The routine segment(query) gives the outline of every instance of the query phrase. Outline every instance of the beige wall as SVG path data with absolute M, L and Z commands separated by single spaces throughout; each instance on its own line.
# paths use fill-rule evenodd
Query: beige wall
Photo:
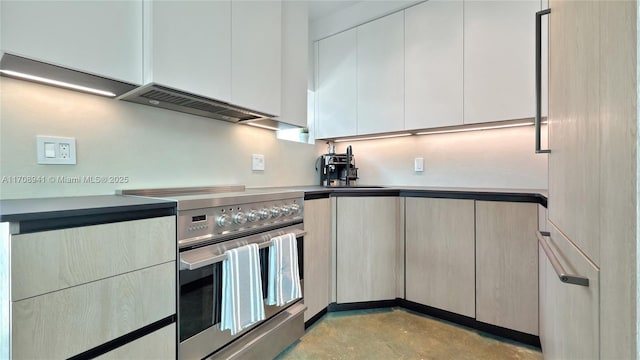
M 426 186 L 502 188 L 516 188 L 547 189 L 547 155 L 534 154 L 534 131 L 532 126 L 479 131 L 404 137 L 398 138 L 351 142 L 360 179 L 359 184 L 372 184 Z M 413 172 L 413 162 L 415 157 L 424 157 L 424 172 Z M 347 144 L 338 142 L 336 152 L 344 152 Z M 322 150 L 326 153 L 326 145 Z
M 131 188 L 191 186 L 223 184 L 245 184 L 249 186 L 315 185 L 316 179 L 313 165 L 318 151 L 315 146 L 276 139 L 272 131 L 234 124 L 105 98 L 6 78 L 0 78 L 0 176 L 128 176 L 130 180 L 128 184 L 24 184 L 0 183 L 0 199 L 107 194 L 113 194 L 116 189 Z M 36 135 L 75 137 L 77 148 L 77 165 L 38 165 L 36 159 Z M 254 152 L 265 155 L 265 172 L 252 172 L 251 167 L 251 156 Z

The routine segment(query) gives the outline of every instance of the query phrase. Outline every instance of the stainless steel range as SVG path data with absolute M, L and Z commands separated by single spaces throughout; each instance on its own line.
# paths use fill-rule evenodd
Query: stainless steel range
M 266 294 L 270 238 L 288 233 L 294 233 L 297 239 L 299 274 L 303 277 L 304 226 L 303 222 L 304 204 L 304 192 L 256 190 L 247 190 L 242 186 L 227 186 L 223 187 L 125 190 L 120 194 L 159 197 L 177 201 L 177 236 L 179 257 L 178 286 L 178 358 L 183 359 L 221 359 L 272 358 L 304 334 L 303 312 L 306 308 L 300 299 L 279 307 L 264 304 L 266 319 L 234 336 L 228 330 L 220 331 L 222 293 L 222 262 L 226 257 L 224 251 L 252 243 L 258 244 L 260 257 L 260 267 L 264 294 Z

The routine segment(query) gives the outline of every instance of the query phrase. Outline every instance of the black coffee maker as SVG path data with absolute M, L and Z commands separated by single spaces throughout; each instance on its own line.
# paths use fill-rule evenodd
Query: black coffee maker
M 329 143 L 329 153 L 321 155 L 317 162 L 320 166 L 316 166 L 316 170 L 319 171 L 320 177 L 320 185 L 327 187 L 346 187 L 355 185 L 355 181 L 358 179 L 357 172 L 357 168 L 355 165 L 355 158 L 352 152 L 351 145 L 347 146 L 346 153 L 335 153 L 333 144 Z

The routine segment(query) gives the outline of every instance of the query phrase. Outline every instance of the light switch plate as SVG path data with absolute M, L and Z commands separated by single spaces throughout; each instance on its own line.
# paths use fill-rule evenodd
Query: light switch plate
M 265 162 L 264 155 L 258 154 L 252 154 L 252 170 L 257 171 L 264 171 L 265 169 Z
M 76 165 L 76 142 L 75 138 L 43 136 L 37 136 L 37 163 L 42 164 L 63 165 L 65 164 Z
M 415 158 L 414 161 L 414 171 L 417 172 L 423 172 L 424 170 L 424 158 Z

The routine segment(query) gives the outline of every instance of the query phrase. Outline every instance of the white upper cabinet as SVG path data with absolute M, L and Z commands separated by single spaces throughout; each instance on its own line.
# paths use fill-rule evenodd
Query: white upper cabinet
M 404 15 L 402 11 L 357 27 L 357 134 L 368 134 L 404 130 Z
M 316 121 L 316 138 L 327 138 L 352 135 L 356 134 L 357 111 L 356 106 L 356 29 L 351 29 L 325 39 L 320 40 L 318 44 L 318 60 L 317 65 L 318 69 L 316 87 L 318 106 L 318 115 Z
M 540 1 L 528 1 L 464 1 L 464 123 L 476 123 L 535 117 L 535 13 L 540 10 Z
M 308 79 L 307 75 L 309 51 L 308 26 L 308 3 L 303 1 L 284 1 L 282 5 L 282 85 L 281 108 L 280 117 L 276 120 L 303 127 L 307 127 L 307 99 Z
M 129 1 L 1 1 L 1 51 L 88 73 L 135 84 L 142 84 L 142 70 L 140 66 L 142 62 L 142 0 L 133 0 Z
M 145 83 L 153 82 L 202 96 L 231 102 L 231 1 L 147 1 L 145 5 Z
M 280 115 L 281 102 L 281 33 L 282 23 L 281 2 L 272 0 L 256 1 L 234 0 L 232 4 L 231 19 L 231 97 L 233 103 L 273 115 Z
M 458 125 L 463 124 L 463 1 L 450 1 L 430 0 L 405 10 L 405 130 Z

